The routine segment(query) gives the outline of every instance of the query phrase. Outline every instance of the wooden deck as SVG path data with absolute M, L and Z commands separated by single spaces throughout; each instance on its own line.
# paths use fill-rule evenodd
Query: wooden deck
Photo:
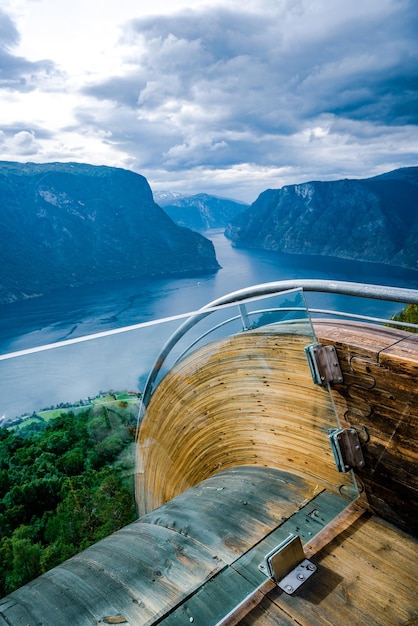
M 181 626 L 192 623 L 196 626 L 231 626 L 238 623 L 244 626 L 302 625 L 309 626 L 366 624 L 380 626 L 411 626 L 418 621 L 417 582 L 418 555 L 416 540 L 353 504 L 347 513 L 345 499 L 325 491 L 315 494 L 315 484 L 280 470 L 251 466 L 242 466 L 218 473 L 149 514 L 13 593 L 0 602 L 0 625 L 95 626 L 110 624 Z M 307 555 L 319 568 L 296 596 L 289 596 L 277 588 L 258 568 L 264 556 L 290 534 L 297 533 L 303 538 Z
M 393 526 L 378 518 L 366 513 L 341 533 L 312 559 L 318 566 L 318 570 L 297 596 L 288 596 L 275 587 L 251 612 L 237 622 L 243 626 L 329 626 L 358 624 L 370 626 L 412 626 L 418 624 L 418 587 L 416 577 L 418 569 L 418 553 L 416 541 Z
M 314 322 L 319 341 L 335 344 L 345 380 L 332 388 L 333 403 L 326 389 L 313 384 L 303 349 L 310 338 L 296 331 L 280 337 L 273 329 L 247 332 L 233 339 L 221 340 L 192 354 L 167 375 L 153 395 L 139 436 L 137 488 L 142 508 L 140 519 L 1 600 L 0 625 L 95 626 L 106 624 L 193 626 L 351 626 L 356 623 L 379 626 L 410 626 L 418 624 L 417 474 L 418 370 L 418 337 L 401 331 L 348 323 Z M 259 568 L 262 558 L 291 533 L 300 535 L 307 555 L 319 569 L 294 597 L 281 592 Z M 361 436 L 366 466 L 354 473 L 361 492 L 355 503 L 350 474 L 337 473 L 326 430 L 336 425 L 334 403 L 341 423 L 355 427 Z

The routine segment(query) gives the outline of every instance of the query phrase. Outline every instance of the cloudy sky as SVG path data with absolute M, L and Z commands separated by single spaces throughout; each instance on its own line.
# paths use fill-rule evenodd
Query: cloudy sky
M 75 161 L 124 167 L 145 175 L 154 189 L 190 193 L 205 192 L 253 202 L 264 189 L 310 180 L 371 176 L 403 166 L 418 165 L 418 0 L 133 0 L 2 0 L 0 14 L 0 159 L 26 162 Z

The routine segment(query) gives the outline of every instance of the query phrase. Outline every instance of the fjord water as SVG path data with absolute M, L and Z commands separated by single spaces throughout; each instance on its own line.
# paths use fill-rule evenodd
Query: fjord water
M 381 284 L 418 289 L 418 273 L 380 265 L 319 257 L 295 256 L 233 248 L 220 230 L 205 233 L 214 243 L 218 260 L 222 268 L 215 275 L 169 279 L 134 279 L 75 288 L 20 302 L 0 306 L 0 354 L 20 350 L 192 311 L 223 295 L 248 286 L 279 280 L 302 278 L 316 278 Z M 124 335 L 115 335 L 112 347 L 92 361 L 91 354 L 95 349 L 92 343 L 79 344 L 66 348 L 0 362 L 0 418 L 4 415 L 6 419 L 61 402 L 71 402 L 106 389 L 109 380 L 114 380 L 113 389 L 125 375 L 127 383 L 140 391 L 144 373 L 138 370 L 138 362 L 147 352 L 146 342 L 152 342 L 152 350 L 157 350 L 164 341 L 164 333 L 155 330 L 137 337 L 138 349 L 131 349 L 135 340 Z M 308 305 L 318 308 L 334 308 L 338 310 L 381 317 L 389 317 L 401 308 L 399 304 L 360 299 L 334 295 L 307 294 Z M 165 326 L 165 332 L 171 333 L 181 323 L 177 321 Z

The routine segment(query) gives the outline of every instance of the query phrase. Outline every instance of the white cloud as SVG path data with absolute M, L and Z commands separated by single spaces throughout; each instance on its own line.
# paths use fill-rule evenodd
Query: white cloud
M 9 83 L 3 85 L 2 123 L 17 132 L 6 132 L 1 157 L 20 160 L 32 149 L 31 160 L 75 160 L 128 167 L 145 175 L 156 188 L 195 192 L 206 191 L 252 201 L 264 188 L 303 180 L 372 175 L 394 167 L 417 163 L 418 88 L 415 77 L 418 60 L 417 28 L 418 14 L 414 0 L 363 0 L 360 4 L 343 0 L 251 0 L 243 5 L 233 0 L 155 1 L 117 0 L 72 0 L 70 4 L 47 0 L 7 0 L 1 23 L 8 45 L 0 61 L 8 73 Z M 11 138 L 23 131 L 22 145 Z

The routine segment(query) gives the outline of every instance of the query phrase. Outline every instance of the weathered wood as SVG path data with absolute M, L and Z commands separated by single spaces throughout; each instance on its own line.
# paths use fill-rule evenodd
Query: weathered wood
M 231 563 L 279 525 L 299 510 L 304 502 L 310 502 L 318 492 L 316 483 L 288 473 L 271 468 L 252 466 L 242 466 L 219 472 L 199 485 L 178 496 L 163 506 L 142 517 L 141 521 L 148 524 L 156 524 L 172 529 L 203 544 L 227 564 Z M 341 506 L 346 506 L 346 502 L 339 497 L 338 503 L 342 502 Z
M 301 590 L 297 596 L 288 596 L 276 589 L 269 594 L 269 599 L 250 613 L 239 623 L 243 626 L 272 626 L 280 623 L 283 615 L 290 619 L 289 623 L 306 626 L 366 624 L 372 626 L 403 626 L 416 624 L 418 620 L 418 589 L 416 579 L 416 572 L 418 568 L 418 555 L 416 541 L 396 528 L 374 517 L 362 517 L 319 553 L 314 560 L 318 566 L 318 571 Z
M 337 425 L 330 397 L 324 388 L 313 384 L 304 349 L 313 339 L 308 335 L 278 334 L 274 325 L 215 342 L 195 352 L 172 369 L 155 390 L 139 433 L 138 448 L 137 500 L 141 516 L 222 469 L 244 465 L 266 466 L 283 469 L 316 481 L 319 488 L 337 489 L 352 482 L 350 477 L 337 472 L 327 433 L 328 429 Z
M 99 623 L 106 617 L 123 616 L 130 625 L 152 624 L 160 614 L 164 614 L 226 565 L 221 560 L 203 545 L 170 529 L 139 522 L 135 522 L 122 530 L 103 540 L 11 594 L 0 603 L 0 615 L 9 620 L 9 624 L 39 624 L 47 625 L 68 624 L 84 626 Z
M 163 380 L 153 396 L 140 434 L 138 487 L 145 516 L 0 601 L 0 624 L 11 626 L 29 624 L 87 626 L 94 624 L 123 623 L 130 625 L 194 623 L 253 626 L 307 626 L 367 624 L 382 626 L 417 624 L 417 543 L 410 535 L 354 506 L 343 513 L 347 502 L 338 493 L 348 491 L 350 476 L 337 473 L 327 437 L 327 428 L 335 426 L 330 399 L 325 389 L 313 385 L 303 349 L 311 338 L 297 333 L 278 337 L 273 326 L 212 344 L 188 357 Z M 365 469 L 356 473 L 364 487 L 363 504 L 412 532 L 416 526 L 416 454 L 418 337 L 397 331 L 349 323 L 314 322 L 320 341 L 336 345 L 344 377 L 343 383 L 332 387 L 341 422 L 355 426 L 364 437 Z M 279 591 L 258 567 L 264 556 L 290 533 L 300 534 L 308 554 L 318 564 L 318 572 L 292 597 Z
M 344 531 L 351 527 L 364 513 L 364 509 L 355 503 L 346 508 L 319 532 L 309 543 L 304 546 L 304 551 L 307 558 L 311 559 L 333 540 Z M 253 611 L 252 618 L 254 621 L 256 615 L 262 614 L 265 606 L 270 607 L 270 602 L 264 599 L 264 596 L 276 589 L 276 585 L 272 579 L 268 579 L 266 582 L 257 588 L 229 615 L 219 622 L 218 626 L 236 626 L 239 624 L 247 623 L 245 619 L 251 611 Z M 289 617 L 287 622 L 287 616 L 275 605 L 272 614 L 272 618 L 271 625 L 278 624 L 295 624 L 295 621 Z M 256 612 L 252 610 L 257 606 Z
M 244 554 L 233 561 L 228 561 L 228 565 L 212 579 L 206 583 L 195 593 L 189 597 L 167 617 L 160 623 L 165 626 L 180 626 L 190 617 L 197 626 L 219 626 L 227 624 L 236 624 L 241 617 L 253 607 L 255 601 L 272 589 L 272 581 L 258 568 L 266 555 L 291 534 L 298 534 L 305 541 L 309 541 L 309 550 L 312 554 L 318 546 L 317 539 L 321 533 L 335 517 L 339 518 L 339 524 L 342 528 L 341 512 L 346 506 L 344 499 L 339 496 L 324 491 L 315 497 L 301 509 L 295 511 L 293 515 L 247 549 Z M 232 533 L 244 535 L 243 529 L 237 532 L 237 526 L 233 518 L 229 530 L 224 539 L 229 545 Z M 247 468 L 256 476 L 266 472 L 265 468 L 253 468 Z M 216 484 L 222 474 L 218 474 L 203 484 Z M 205 518 L 207 528 L 213 528 L 211 519 Z M 215 524 L 215 528 L 222 528 L 219 524 Z M 213 540 L 209 533 L 209 539 L 212 544 Z M 225 473 L 228 477 L 230 469 Z M 200 536 L 205 537 L 201 530 Z M 175 499 L 181 501 L 181 496 Z M 230 558 L 229 552 L 226 558 Z M 144 516 L 149 519 L 150 515 Z M 220 543 L 218 538 L 216 544 Z
M 272 531 L 300 508 L 301 502 L 309 502 L 316 490 L 316 485 L 308 481 L 271 468 L 253 467 L 241 467 L 222 472 L 202 483 L 160 509 L 106 538 L 8 596 L 0 602 L 0 618 L 10 625 L 29 624 L 87 626 L 103 623 L 113 623 L 109 619 L 125 619 L 126 623 L 137 626 L 155 623 L 182 604 L 217 574 Z M 239 589 L 245 594 L 251 589 L 251 581 L 242 582 L 238 572 Z M 215 611 L 224 611 L 221 605 Z
M 365 441 L 362 445 L 366 463 L 364 468 L 355 471 L 364 489 L 364 498 L 373 511 L 414 535 L 418 535 L 418 474 L 417 470 L 418 450 L 418 336 L 404 331 L 346 322 L 326 322 L 316 321 L 315 328 L 321 342 L 331 343 L 336 347 L 345 380 L 340 384 L 331 386 L 335 404 L 343 420 L 358 430 Z

